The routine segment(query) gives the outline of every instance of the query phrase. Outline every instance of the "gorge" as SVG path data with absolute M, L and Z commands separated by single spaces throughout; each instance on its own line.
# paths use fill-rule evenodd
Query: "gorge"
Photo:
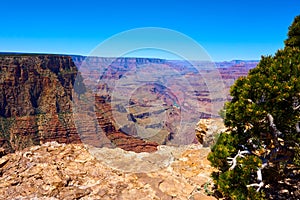
M 89 70 L 99 69 L 91 73 L 87 71 L 81 66 L 87 57 L 79 56 L 32 54 L 0 54 L 0 147 L 4 148 L 7 153 L 22 149 L 33 145 L 37 145 L 52 141 L 56 141 L 60 143 L 79 143 L 83 142 L 98 147 L 106 146 L 111 147 L 120 147 L 126 150 L 138 152 L 154 152 L 159 144 L 189 144 L 198 142 L 193 131 L 196 124 L 189 124 L 185 130 L 189 130 L 189 135 L 178 135 L 174 137 L 173 133 L 178 131 L 178 120 L 182 121 L 184 109 L 191 113 L 196 111 L 187 106 L 199 104 L 202 110 L 197 115 L 198 119 L 192 119 L 192 121 L 212 117 L 211 102 L 208 89 L 201 78 L 195 79 L 199 74 L 193 73 L 194 69 L 179 61 L 169 61 L 161 59 L 143 58 L 91 58 L 93 65 Z M 107 86 L 111 80 L 125 80 L 125 77 L 135 78 L 135 74 L 129 74 L 133 71 L 144 66 L 164 67 L 171 73 L 180 73 L 180 76 L 165 77 L 172 83 L 172 87 L 166 88 L 154 83 L 143 84 L 132 94 L 129 107 L 113 102 L 111 98 L 120 98 L 109 92 L 113 89 Z M 78 72 L 78 68 L 85 84 L 90 86 L 89 81 L 96 87 L 98 94 L 92 97 L 94 106 L 89 104 L 96 113 L 93 119 L 85 119 L 82 128 L 74 118 L 73 111 L 74 99 L 78 99 L 78 95 L 74 95 L 74 86 Z M 257 61 L 232 61 L 215 63 L 216 68 L 220 73 L 226 89 L 239 77 L 247 74 L 248 70 L 256 66 Z M 200 80 L 200 82 L 190 82 L 194 91 L 193 97 L 188 92 L 180 94 L 166 91 L 166 89 L 178 91 L 174 86 L 179 85 L 183 90 L 185 86 L 181 79 L 194 80 Z M 158 71 L 145 70 L 137 75 L 154 78 L 154 74 L 162 73 L 164 69 L 154 68 Z M 143 129 L 154 133 L 151 137 L 139 135 L 136 124 Z M 121 89 L 131 89 L 136 81 L 126 79 L 129 86 Z M 100 78 L 101 66 L 109 65 Z M 97 135 L 92 131 L 98 127 L 101 131 Z M 154 108 L 151 104 L 161 104 L 160 109 Z M 146 91 L 149 95 L 147 97 L 139 95 Z M 154 119 L 165 119 L 163 123 Z M 98 125 L 92 124 L 96 120 Z M 96 82 L 99 78 L 102 82 Z M 118 116 L 124 117 L 119 120 Z M 179 140 L 185 138 L 184 142 Z M 226 98 L 230 98 L 227 93 Z

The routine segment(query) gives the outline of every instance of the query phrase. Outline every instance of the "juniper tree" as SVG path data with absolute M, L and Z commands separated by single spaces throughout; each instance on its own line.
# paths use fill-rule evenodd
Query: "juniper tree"
M 286 183 L 284 181 L 299 178 L 300 154 L 300 129 L 299 125 L 300 117 L 300 16 L 297 16 L 290 27 L 284 49 L 278 50 L 274 56 L 263 56 L 257 67 L 249 71 L 248 76 L 239 78 L 230 89 L 232 100 L 225 105 L 226 114 L 225 121 L 228 131 L 221 134 L 208 157 L 212 166 L 217 168 L 218 172 L 213 173 L 212 175 L 218 191 L 226 197 L 230 199 L 258 199 L 271 198 L 273 193 L 276 193 L 279 187 L 289 187 L 281 183 Z M 291 186 L 286 197 L 293 199 L 300 198 L 297 193 L 297 188 Z

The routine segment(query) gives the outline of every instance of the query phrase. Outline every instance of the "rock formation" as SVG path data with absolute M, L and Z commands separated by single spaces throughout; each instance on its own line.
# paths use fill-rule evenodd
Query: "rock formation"
M 81 142 L 72 119 L 71 96 L 73 86 L 77 71 L 76 67 L 69 56 L 45 55 L 17 55 L 0 55 L 0 146 L 4 148 L 9 152 L 22 149 L 29 146 L 43 143 L 54 140 L 62 143 Z
M 212 101 L 209 97 L 209 92 L 205 82 L 194 73 L 191 67 L 179 62 L 168 61 L 160 59 L 136 58 L 88 58 L 90 70 L 86 71 L 81 65 L 85 62 L 85 57 L 79 56 L 70 57 L 61 55 L 11 54 L 0 54 L 0 147 L 5 149 L 6 153 L 51 141 L 57 141 L 63 143 L 79 143 L 83 140 L 87 143 L 96 147 L 106 146 L 111 147 L 120 147 L 126 150 L 138 152 L 144 151 L 149 152 L 155 151 L 158 144 L 190 144 L 196 142 L 194 127 L 199 118 L 211 118 Z M 72 101 L 84 93 L 83 88 L 77 88 L 78 96 L 72 96 L 78 68 L 84 77 L 84 83 L 88 85 L 92 83 L 100 94 L 95 94 L 95 101 L 86 108 L 95 112 L 86 114 L 86 110 L 82 110 L 78 117 L 84 119 L 81 124 L 75 123 L 72 105 Z M 218 63 L 217 68 L 221 73 L 227 89 L 232 80 L 247 73 L 250 68 L 254 66 L 256 62 L 247 62 L 236 61 L 228 63 Z M 129 94 L 137 82 L 139 87 L 133 95 L 129 96 L 129 105 L 125 105 L 117 100 Z M 145 77 L 157 79 L 156 74 L 165 74 L 161 79 L 161 85 L 156 82 L 150 84 Z M 121 92 L 114 96 L 110 92 L 118 86 Z M 146 132 L 136 129 L 137 125 L 150 133 L 151 136 L 140 134 Z M 100 81 L 113 83 L 110 87 Z M 101 129 L 101 134 L 95 134 L 97 129 Z M 157 103 L 161 103 L 161 107 L 155 108 Z M 125 116 L 120 121 L 118 116 Z M 224 101 L 224 99 L 217 99 L 216 101 Z M 187 86 L 185 80 L 190 81 Z M 142 96 L 145 92 L 149 96 Z M 93 111 L 93 106 L 98 109 Z M 114 101 L 109 100 L 114 97 Z
M 12 154 L 0 158 L 0 195 L 2 199 L 86 199 L 140 199 L 165 199 L 163 200 L 179 199 L 209 200 L 214 198 L 206 195 L 210 192 L 210 187 L 211 179 L 209 175 L 213 170 L 206 159 L 209 149 L 203 149 L 199 146 L 195 145 L 184 147 L 173 148 L 169 147 L 156 157 L 152 159 L 152 162 L 136 162 L 135 166 L 137 170 L 142 164 L 144 168 L 150 168 L 153 166 L 161 166 L 150 172 L 125 172 L 119 169 L 113 169 L 108 165 L 102 161 L 97 159 L 88 152 L 82 144 L 59 144 L 55 142 L 49 142 L 39 146 L 34 146 Z M 111 149 L 103 148 L 97 150 L 108 156 L 112 153 L 116 158 L 124 155 L 123 162 L 123 166 L 128 162 L 132 161 L 125 151 L 120 151 L 117 149 Z M 160 162 L 162 157 L 171 155 L 171 161 L 162 166 Z M 130 153 L 138 159 L 137 153 Z
M 111 143 L 116 146 L 128 151 L 133 151 L 138 153 L 141 152 L 153 152 L 157 150 L 157 148 L 158 144 L 154 142 L 146 141 L 134 136 L 131 134 L 127 132 L 127 135 L 126 133 L 116 129 L 115 122 L 112 112 L 111 104 L 107 102 L 106 98 L 97 96 L 95 98 L 95 103 L 96 109 L 100 112 L 96 112 L 97 118 L 99 125 Z
M 77 69 L 70 56 L 46 55 L 0 55 L 0 121 L 0 147 L 4 148 L 6 152 L 11 152 L 22 149 L 29 146 L 40 144 L 50 141 L 56 141 L 62 143 L 80 143 L 82 139 L 78 133 L 74 121 L 72 107 L 73 96 L 72 92 L 77 73 Z M 109 115 L 101 115 L 97 114 L 100 127 L 107 136 L 109 141 L 102 141 L 103 137 L 99 140 L 93 129 L 93 124 L 85 123 L 84 125 L 87 132 L 84 136 L 90 135 L 89 140 L 93 141 L 93 145 L 98 146 L 104 142 L 109 142 L 124 149 L 138 152 L 145 151 L 155 151 L 157 144 L 145 141 L 117 131 L 112 123 L 113 119 L 111 115 L 111 106 L 103 101 L 98 101 L 96 105 Z
M 78 65 L 82 75 L 88 88 L 100 97 L 105 99 L 106 105 L 112 113 L 106 111 L 108 116 L 113 115 L 113 125 L 116 130 L 142 139 L 160 144 L 183 145 L 197 142 L 194 131 L 195 124 L 202 118 L 214 118 L 218 117 L 218 112 L 222 107 L 224 102 L 230 98 L 229 93 L 229 87 L 238 76 L 246 75 L 249 69 L 254 68 L 256 61 L 237 61 L 218 63 L 212 66 L 212 62 L 194 62 L 193 64 L 183 61 L 169 61 L 160 59 L 126 58 L 110 58 L 88 57 L 73 56 L 74 62 Z M 98 103 L 90 99 L 90 104 L 96 104 Z M 221 92 L 219 85 L 225 85 Z
M 209 147 L 215 143 L 217 138 L 220 133 L 226 131 L 227 128 L 225 126 L 223 122 L 223 119 L 219 118 L 213 118 L 209 119 L 200 119 L 195 128 L 195 130 L 196 136 L 198 140 L 203 146 L 204 147 Z

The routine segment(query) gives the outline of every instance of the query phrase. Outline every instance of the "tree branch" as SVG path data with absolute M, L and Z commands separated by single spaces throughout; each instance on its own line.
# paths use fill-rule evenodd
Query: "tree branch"
M 272 132 L 274 143 L 274 144 L 276 148 L 280 148 L 281 146 L 278 140 L 278 136 L 282 134 L 281 131 L 279 131 L 274 123 L 274 119 L 272 115 L 268 113 L 267 115 L 268 121 L 269 121 Z
M 244 150 L 239 150 L 238 152 L 233 158 L 229 157 L 227 159 L 230 166 L 229 170 L 233 170 L 237 165 L 237 158 L 241 157 L 245 157 L 245 154 L 258 156 L 262 161 L 262 166 L 257 168 L 257 173 L 256 171 L 257 177 L 257 183 L 253 183 L 246 186 L 249 187 L 258 187 L 256 191 L 259 192 L 260 190 L 264 185 L 262 174 L 262 170 L 268 166 L 270 161 L 276 161 L 277 159 L 277 154 L 283 151 L 284 147 L 280 144 L 279 140 L 279 136 L 282 135 L 282 132 L 278 130 L 275 123 L 274 124 L 274 119 L 272 115 L 268 113 L 267 115 L 267 119 L 269 123 L 270 129 L 271 127 L 271 132 L 273 143 L 275 147 L 276 148 L 267 149 L 266 153 L 267 152 L 269 152 L 269 156 L 262 157 L 253 153 L 250 151 L 243 145 L 242 146 Z M 300 123 L 299 121 L 296 125 L 296 130 L 300 132 Z M 251 139 L 247 140 L 251 143 L 253 142 Z
M 247 187 L 258 187 L 256 191 L 259 192 L 259 191 L 264 185 L 264 183 L 262 177 L 262 169 L 268 166 L 268 164 L 267 160 L 263 160 L 263 162 L 262 166 L 257 169 L 257 177 L 258 183 L 255 183 L 247 185 Z M 237 154 L 237 155 L 232 158 L 230 157 L 226 159 L 230 160 L 227 162 L 232 166 L 228 169 L 231 170 L 232 170 L 236 167 L 237 163 L 237 158 L 240 157 L 244 157 L 244 154 L 252 154 L 251 152 L 247 150 L 241 151 L 239 150 Z
M 262 186 L 263 188 L 264 184 L 263 182 L 258 183 L 260 184 L 256 183 L 250 184 L 245 187 L 258 187 L 258 190 L 257 188 L 256 192 L 260 192 L 259 191 L 261 188 Z
M 231 170 L 232 170 L 236 167 L 237 163 L 237 158 L 240 157 L 244 157 L 244 154 L 251 154 L 251 152 L 247 150 L 241 151 L 239 150 L 237 154 L 237 155 L 232 158 L 231 157 L 227 158 L 229 161 L 226 161 L 232 166 L 228 169 Z
M 257 173 L 257 179 L 259 183 L 255 183 L 247 185 L 246 187 L 258 187 L 256 191 L 256 192 L 260 192 L 259 191 L 261 188 L 262 187 L 264 186 L 264 182 L 262 180 L 262 169 L 268 166 L 268 165 L 267 161 L 265 164 L 264 162 L 260 168 L 258 168 Z
M 300 124 L 299 120 L 296 124 L 296 132 L 299 133 L 300 131 L 300 129 L 299 122 Z
M 293 107 L 293 110 L 296 110 L 300 108 L 300 105 L 299 105 L 295 107 Z

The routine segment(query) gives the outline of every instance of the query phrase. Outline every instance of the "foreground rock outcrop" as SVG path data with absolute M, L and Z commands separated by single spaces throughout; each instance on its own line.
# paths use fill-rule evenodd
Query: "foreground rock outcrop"
M 93 155 L 88 152 L 82 144 L 59 144 L 55 142 L 51 142 L 38 146 L 34 146 L 15 153 L 6 155 L 0 158 L 0 195 L 2 199 L 31 199 L 35 198 L 42 199 L 166 199 L 200 199 L 202 200 L 215 198 L 206 195 L 209 190 L 209 184 L 211 181 L 209 175 L 213 170 L 206 159 L 209 149 L 203 148 L 197 145 L 191 145 L 183 147 L 173 147 L 161 146 L 162 149 L 160 154 L 156 154 L 145 153 L 139 154 L 131 152 L 129 156 L 125 151 L 118 149 L 110 149 L 106 148 L 98 149 L 93 149 Z M 136 162 L 140 156 L 148 157 L 148 161 L 138 162 L 135 163 L 136 169 L 142 165 L 147 167 L 156 166 L 155 170 L 137 171 L 127 172 L 117 167 L 120 162 L 116 157 L 123 156 L 123 166 L 128 162 Z M 101 159 L 101 155 L 109 155 L 106 153 L 113 153 L 116 158 L 114 164 L 114 159 L 110 160 L 111 163 L 106 163 Z M 164 164 L 158 163 L 171 155 L 170 160 Z M 152 154 L 154 158 L 150 161 Z
M 218 136 L 221 132 L 225 132 L 227 129 L 225 126 L 222 118 L 213 118 L 209 119 L 200 119 L 195 128 L 195 130 L 196 136 L 199 142 L 205 147 L 209 147 L 213 145 L 216 141 Z

